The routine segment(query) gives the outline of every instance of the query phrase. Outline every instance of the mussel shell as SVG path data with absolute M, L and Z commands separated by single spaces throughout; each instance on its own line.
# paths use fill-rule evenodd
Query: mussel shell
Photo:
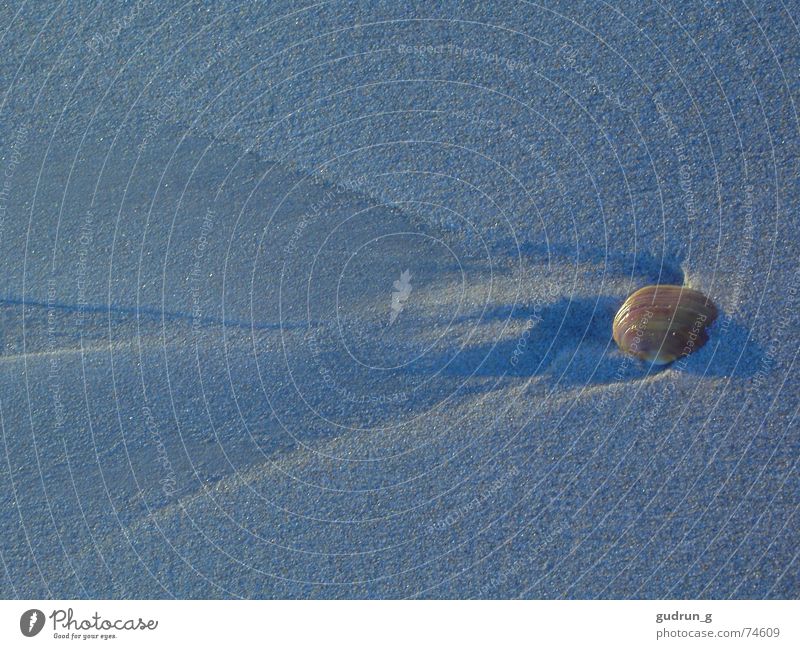
M 717 317 L 717 308 L 703 293 L 684 286 L 668 285 L 654 285 L 639 289 L 627 298 L 615 316 L 613 324 L 613 338 L 622 351 L 643 360 L 660 365 L 670 363 L 697 350 L 708 341 L 707 329 Z

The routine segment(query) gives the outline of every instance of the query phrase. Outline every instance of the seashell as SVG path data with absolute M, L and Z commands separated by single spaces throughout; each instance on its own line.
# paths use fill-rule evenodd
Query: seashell
M 700 292 L 684 286 L 670 285 L 653 285 L 639 289 L 627 298 L 615 316 L 613 323 L 613 338 L 622 351 L 645 361 L 660 365 L 670 363 L 697 350 L 708 341 L 706 330 L 717 317 L 717 309 L 710 299 Z

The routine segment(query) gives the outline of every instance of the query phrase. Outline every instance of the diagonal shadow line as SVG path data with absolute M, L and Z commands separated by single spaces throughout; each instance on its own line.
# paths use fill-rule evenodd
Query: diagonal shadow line
M 69 313 L 112 314 L 127 316 L 145 317 L 155 320 L 187 322 L 208 326 L 221 326 L 263 331 L 277 331 L 283 329 L 296 329 L 319 325 L 322 323 L 310 321 L 277 323 L 218 318 L 210 316 L 197 317 L 192 314 L 179 311 L 169 311 L 147 306 L 130 307 L 106 304 L 102 305 L 94 304 L 74 304 L 58 302 L 45 302 L 34 300 L 23 300 L 19 298 L 5 297 L 0 300 L 0 306 L 18 306 L 57 310 Z

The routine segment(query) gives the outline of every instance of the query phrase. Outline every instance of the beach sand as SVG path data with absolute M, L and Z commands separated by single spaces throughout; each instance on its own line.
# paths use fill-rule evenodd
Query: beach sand
M 2 274 L 0 416 L 1 596 L 9 598 L 795 598 L 800 592 L 797 408 L 800 286 L 797 208 L 799 19 L 792 6 L 741 8 L 647 5 L 452 3 L 401 8 L 389 3 L 303 6 L 281 2 L 263 6 L 214 5 L 201 12 L 144 4 L 80 10 L 48 3 L 3 10 L 1 169 L 7 179 L 0 232 Z M 684 283 L 709 295 L 721 311 L 704 349 L 669 367 L 653 367 L 622 355 L 610 337 L 613 315 L 632 290 L 653 283 Z

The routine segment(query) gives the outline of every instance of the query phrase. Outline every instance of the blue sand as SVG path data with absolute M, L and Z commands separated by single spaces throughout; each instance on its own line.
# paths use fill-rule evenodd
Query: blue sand
M 799 206 L 800 7 L 795 3 L 508 2 L 32 3 L 0 7 L 0 331 L 2 374 L 0 381 L 0 598 L 794 598 L 800 595 L 800 503 L 797 353 L 800 341 Z M 653 282 L 686 283 L 710 295 L 721 311 L 707 345 L 679 367 L 652 368 L 621 356 L 610 337 L 612 315 L 630 291 Z

